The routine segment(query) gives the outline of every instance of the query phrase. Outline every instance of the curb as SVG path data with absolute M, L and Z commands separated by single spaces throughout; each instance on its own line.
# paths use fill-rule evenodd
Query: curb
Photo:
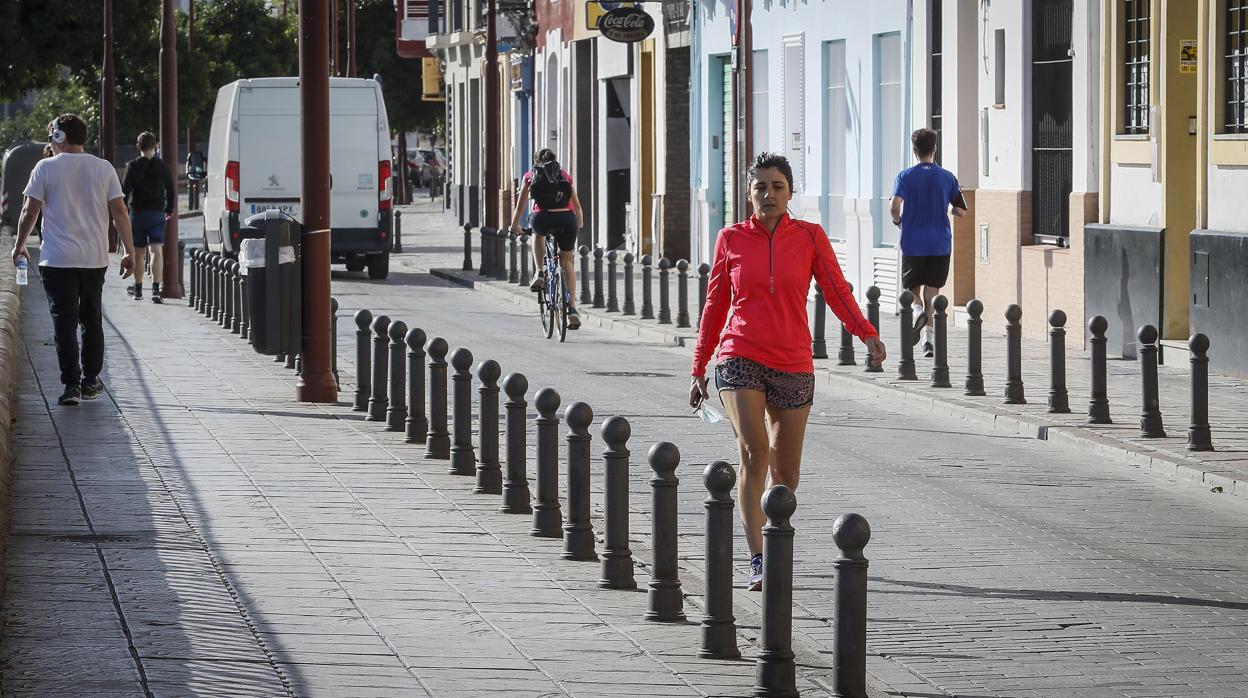
M 6 578 L 4 562 L 6 558 L 12 493 L 12 469 L 14 461 L 14 452 L 12 444 L 12 428 L 16 415 L 16 398 L 18 367 L 23 356 L 20 318 L 21 312 L 21 294 L 14 275 L 6 266 L 6 271 L 0 274 L 0 596 L 4 591 Z M 11 229 L 6 228 L 4 233 L 0 233 L 0 246 L 7 250 L 12 245 Z M 3 619 L 0 617 L 0 636 L 3 636 Z
M 1107 461 L 1129 467 L 1148 469 L 1162 475 L 1191 481 L 1239 498 L 1248 498 L 1248 481 L 1226 476 L 1210 469 L 1211 465 L 1199 460 L 1138 446 L 1127 446 L 1115 439 L 1092 433 L 1081 427 L 1053 422 L 1031 416 L 995 411 L 978 404 L 953 398 L 954 390 L 948 398 L 889 383 L 884 383 L 816 365 L 816 374 L 821 376 L 825 384 L 851 386 L 894 407 L 911 407 L 918 404 L 1013 435 L 1053 442 L 1066 448 L 1095 455 Z M 601 328 L 619 334 L 657 342 L 670 346 L 693 347 L 697 332 L 683 333 L 629 318 L 606 316 L 596 309 L 579 307 L 582 324 Z M 481 277 L 475 272 L 446 269 L 429 269 L 430 275 L 521 305 L 531 303 L 527 293 Z

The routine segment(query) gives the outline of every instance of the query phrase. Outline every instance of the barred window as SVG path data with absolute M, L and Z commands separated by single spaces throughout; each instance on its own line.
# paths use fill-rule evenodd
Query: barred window
M 943 153 L 940 147 L 943 133 L 942 74 L 943 57 L 942 36 L 942 0 L 931 0 L 930 23 L 930 48 L 930 98 L 931 110 L 929 119 L 931 128 L 937 132 L 937 143 L 936 162 L 940 164 Z
M 1150 0 L 1124 0 L 1124 88 L 1125 99 L 1124 132 L 1128 134 L 1144 134 L 1148 132 L 1149 124 L 1150 42 Z
M 1238 134 L 1248 133 L 1248 0 L 1226 0 L 1225 35 L 1225 78 L 1224 93 L 1225 115 L 1224 132 Z

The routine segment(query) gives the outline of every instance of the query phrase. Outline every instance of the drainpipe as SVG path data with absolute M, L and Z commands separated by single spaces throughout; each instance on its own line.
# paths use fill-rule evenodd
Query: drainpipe
M 753 119 L 752 108 L 753 81 L 752 30 L 752 0 L 740 0 L 742 6 L 738 21 L 742 32 L 741 50 L 743 55 L 741 80 L 742 86 L 742 94 L 738 95 L 743 115 L 742 124 L 744 131 L 744 147 L 741 152 L 743 163 L 736 171 L 743 172 L 747 170 L 754 157 L 752 126 Z M 739 195 L 739 200 L 745 204 L 735 209 L 740 219 L 742 213 L 750 213 L 749 195 Z M 737 186 L 738 193 L 744 191 L 745 183 L 738 181 Z

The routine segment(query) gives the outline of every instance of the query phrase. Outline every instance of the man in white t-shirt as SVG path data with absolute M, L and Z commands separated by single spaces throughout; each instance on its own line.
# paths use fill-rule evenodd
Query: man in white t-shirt
M 57 404 L 76 405 L 80 398 L 94 399 L 105 389 L 98 377 L 103 367 L 102 288 L 109 263 L 108 248 L 109 220 L 115 224 L 125 253 L 119 266 L 122 279 L 129 276 L 133 267 L 133 246 L 130 222 L 117 173 L 111 163 L 84 152 L 88 127 L 78 115 L 66 114 L 56 118 L 48 125 L 48 138 L 55 155 L 37 163 L 24 190 L 25 198 L 12 255 L 15 266 L 21 257 L 30 258 L 25 244 L 40 214 L 44 216 L 39 268 L 54 324 L 55 340 L 64 391 Z M 80 323 L 83 329 L 80 364 L 78 333 Z

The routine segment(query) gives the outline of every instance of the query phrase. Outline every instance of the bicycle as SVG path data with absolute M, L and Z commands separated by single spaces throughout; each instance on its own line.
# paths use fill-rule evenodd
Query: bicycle
M 560 262 L 560 258 L 557 235 L 548 233 L 545 237 L 546 247 L 543 266 L 546 282 L 537 292 L 539 314 L 546 338 L 552 338 L 557 328 L 560 342 L 566 341 L 568 326 L 568 311 L 571 306 L 571 292 L 567 285 L 566 274 Z M 551 299 L 558 299 L 558 302 L 551 302 Z

